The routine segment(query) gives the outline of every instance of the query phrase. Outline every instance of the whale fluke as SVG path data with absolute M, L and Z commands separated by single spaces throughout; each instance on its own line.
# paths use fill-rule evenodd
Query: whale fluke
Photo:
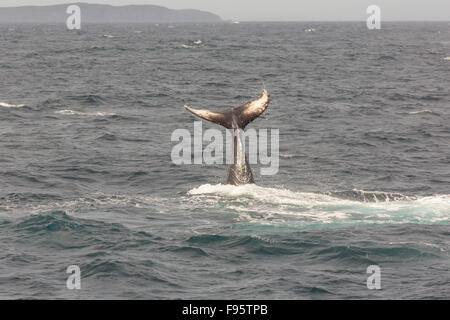
M 270 100 L 270 96 L 268 92 L 264 90 L 261 96 L 256 99 L 246 103 L 243 105 L 236 107 L 232 109 L 234 113 L 238 115 L 239 119 L 241 122 L 239 128 L 243 129 L 251 122 L 258 117 L 265 111 L 269 104 Z
M 243 147 L 245 142 L 241 140 L 241 137 L 239 131 L 244 129 L 247 125 L 263 113 L 269 104 L 270 100 L 270 95 L 265 89 L 261 96 L 256 99 L 239 106 L 226 110 L 219 110 L 194 109 L 184 105 L 185 109 L 197 116 L 203 119 L 213 122 L 233 131 L 233 137 L 234 163 L 230 166 L 228 175 L 227 184 L 240 185 L 254 183 L 252 172 L 248 163 Z
M 243 129 L 252 121 L 263 113 L 269 104 L 270 100 L 270 95 L 265 89 L 261 96 L 256 99 L 239 106 L 226 110 L 217 110 L 195 109 L 189 107 L 185 105 L 184 108 L 200 118 L 204 119 L 223 126 L 228 129 Z
M 227 129 L 231 129 L 231 120 L 232 116 L 231 115 L 232 111 L 230 110 L 222 111 L 218 111 L 202 109 L 194 109 L 189 107 L 185 105 L 184 108 L 192 113 L 197 116 L 201 118 L 226 127 Z

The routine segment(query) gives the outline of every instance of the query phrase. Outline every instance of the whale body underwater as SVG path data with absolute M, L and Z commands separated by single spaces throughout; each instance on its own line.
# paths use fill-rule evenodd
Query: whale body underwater
M 236 185 L 255 184 L 252 172 L 247 159 L 244 149 L 244 142 L 239 133 L 251 122 L 261 115 L 265 111 L 269 104 L 270 100 L 270 95 L 265 89 L 260 97 L 236 107 L 230 109 L 224 110 L 193 109 L 185 105 L 184 108 L 199 117 L 222 126 L 232 131 L 233 137 L 233 164 L 230 165 L 228 172 L 227 184 Z

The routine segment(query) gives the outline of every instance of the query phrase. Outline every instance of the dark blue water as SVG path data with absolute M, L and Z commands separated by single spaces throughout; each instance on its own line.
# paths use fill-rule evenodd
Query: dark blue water
M 80 32 L 69 32 L 62 26 L 0 26 L 0 298 L 71 298 L 80 299 L 129 298 L 319 299 L 352 298 L 450 298 L 450 57 L 450 27 L 448 23 L 385 23 L 379 31 L 368 31 L 364 23 L 245 23 L 208 25 L 84 26 Z M 183 105 L 216 109 L 234 106 L 258 96 L 265 86 L 273 98 L 267 111 L 248 127 L 280 129 L 280 169 L 276 176 L 260 176 L 258 165 L 252 167 L 258 185 L 235 187 L 225 185 L 226 165 L 174 165 L 171 161 L 171 133 L 178 128 L 193 130 L 194 117 L 183 109 Z M 66 289 L 66 268 L 77 264 L 81 270 L 81 290 Z M 378 265 L 381 270 L 381 290 L 369 290 L 366 285 L 368 265 Z M 203 122 L 204 129 L 216 126 Z

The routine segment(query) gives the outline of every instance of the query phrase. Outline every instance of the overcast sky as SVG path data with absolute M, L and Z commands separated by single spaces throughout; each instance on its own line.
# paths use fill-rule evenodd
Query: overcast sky
M 224 19 L 244 21 L 276 21 L 283 20 L 294 21 L 303 20 L 310 21 L 317 20 L 321 21 L 330 20 L 336 21 L 349 20 L 367 20 L 366 8 L 373 3 L 381 7 L 381 20 L 433 20 L 450 21 L 450 0 L 151 0 L 147 1 L 141 0 L 92 0 L 78 1 L 56 0 L 0 0 L 0 6 L 44 5 L 81 2 L 98 3 L 116 5 L 139 4 L 152 4 L 164 6 L 173 9 L 197 9 L 209 11 L 218 14 Z

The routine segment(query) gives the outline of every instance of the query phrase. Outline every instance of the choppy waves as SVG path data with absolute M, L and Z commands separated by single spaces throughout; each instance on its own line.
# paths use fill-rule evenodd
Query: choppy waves
M 0 298 L 80 298 L 87 299 L 128 298 L 218 298 L 274 299 L 283 298 L 448 298 L 449 245 L 448 146 L 448 64 L 445 34 L 432 32 L 447 26 L 431 24 L 391 24 L 388 38 L 368 32 L 362 24 L 241 24 L 237 27 L 205 25 L 165 26 L 166 32 L 155 26 L 140 26 L 141 34 L 125 26 L 93 26 L 72 36 L 58 27 L 19 27 L 2 40 L 2 95 L 0 99 L 1 132 L 0 183 Z M 236 187 L 204 183 L 223 181 L 225 166 L 175 166 L 170 162 L 171 133 L 178 128 L 191 129 L 193 118 L 181 108 L 187 102 L 206 108 L 222 108 L 243 102 L 258 93 L 262 81 L 273 94 L 272 106 L 253 126 L 280 128 L 280 174 L 257 180 L 259 185 Z M 366 290 L 367 265 L 380 264 L 383 274 L 383 290 Z M 82 268 L 82 290 L 66 290 L 67 266 L 75 264 Z
M 381 264 L 383 271 L 389 273 L 389 282 L 383 282 L 384 290 L 373 293 L 376 298 L 439 298 L 446 297 L 446 281 L 441 282 L 419 292 L 410 289 L 430 279 L 402 280 L 400 285 L 398 281 L 406 271 L 413 272 L 414 268 L 424 268 L 432 262 L 433 267 L 427 274 L 437 276 L 446 270 L 445 262 L 449 258 L 448 231 L 441 226 L 400 225 L 383 227 L 383 234 L 379 234 L 380 228 L 341 228 L 337 230 L 307 229 L 300 232 L 287 232 L 283 228 L 269 229 L 240 225 L 197 233 L 185 232 L 180 234 L 177 228 L 166 223 L 163 229 L 158 228 L 159 223 L 168 218 L 152 216 L 152 232 L 124 226 L 120 222 L 98 221 L 98 214 L 90 218 L 76 217 L 64 211 L 56 210 L 19 218 L 0 219 L 0 239 L 3 245 L 2 265 L 9 270 L 10 278 L 0 291 L 0 298 L 6 296 L 52 298 L 56 297 L 77 298 L 191 298 L 218 298 L 231 295 L 235 298 L 279 298 L 306 297 L 333 298 L 366 297 L 367 293 L 364 289 L 365 269 L 368 265 Z M 80 266 L 82 274 L 82 296 L 64 289 L 66 267 L 75 263 Z M 401 263 L 405 266 L 400 270 L 385 268 L 388 263 Z M 124 204 L 134 201 L 130 195 L 119 200 Z M 105 196 L 102 201 L 108 203 L 114 200 Z M 30 277 L 29 273 L 42 275 L 38 278 Z M 386 236 L 396 241 L 382 239 Z M 50 254 L 39 255 L 47 250 Z

